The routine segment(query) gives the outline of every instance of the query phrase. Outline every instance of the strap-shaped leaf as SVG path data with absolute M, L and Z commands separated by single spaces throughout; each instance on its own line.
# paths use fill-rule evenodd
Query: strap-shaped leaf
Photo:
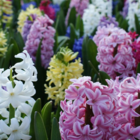
M 35 135 L 35 139 L 33 140 L 48 140 L 48 138 L 45 127 L 43 120 L 39 112 L 36 111 L 34 115 L 34 125 Z
M 60 131 L 59 130 L 59 126 L 56 118 L 53 118 L 52 125 L 51 139 L 52 140 L 61 140 Z
M 51 134 L 51 117 L 52 105 L 52 101 L 51 101 L 47 103 L 46 103 L 41 112 L 42 117 L 43 121 L 44 122 L 48 137 L 50 140 Z
M 41 99 L 37 99 L 37 100 L 34 105 L 32 110 L 31 117 L 30 130 L 29 134 L 32 136 L 31 140 L 35 140 L 35 136 L 34 125 L 34 115 L 36 111 L 40 113 L 41 113 Z

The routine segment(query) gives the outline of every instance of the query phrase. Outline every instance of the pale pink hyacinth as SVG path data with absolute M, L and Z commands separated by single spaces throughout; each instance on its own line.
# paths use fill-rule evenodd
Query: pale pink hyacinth
M 89 1 L 90 0 L 71 0 L 69 8 L 67 13 L 66 20 L 66 26 L 68 24 L 68 20 L 70 12 L 73 7 L 75 7 L 77 13 L 77 17 L 79 14 L 82 18 L 83 17 L 84 11 L 87 7 L 88 9 Z
M 81 77 L 83 78 L 76 79 L 72 79 L 73 83 L 73 84 L 69 86 L 69 88 L 65 90 L 66 94 L 65 99 L 64 101 L 61 101 L 61 107 L 63 111 L 59 114 L 61 114 L 59 122 L 62 140 L 90 140 L 94 139 L 99 140 L 109 140 L 109 138 L 112 138 L 115 125 L 114 117 L 117 113 L 116 106 L 116 101 L 117 95 L 114 94 L 116 92 L 114 87 L 117 87 L 113 84 L 116 82 L 112 81 L 110 83 L 110 87 L 102 85 L 98 82 L 94 83 L 92 82 L 90 77 Z M 113 94 L 114 96 L 110 96 Z
M 54 41 L 55 29 L 51 26 L 53 23 L 53 21 L 46 15 L 44 16 L 38 17 L 35 22 L 34 22 L 32 26 L 25 45 L 24 49 L 27 50 L 34 62 L 36 61 L 36 54 L 40 43 L 41 41 L 41 55 L 42 67 L 47 68 L 49 64 L 50 60 L 54 53 L 53 50 L 53 48 L 55 40 Z
M 140 74 L 138 74 L 137 78 L 129 77 L 121 81 L 120 83 L 118 77 L 115 81 L 111 80 L 107 80 L 108 86 L 104 86 L 97 82 L 93 83 L 89 77 L 82 77 L 78 79 L 72 79 L 73 83 L 65 92 L 66 92 L 65 100 L 61 101 L 61 105 L 62 111 L 60 114 L 59 126 L 62 140 L 94 140 L 92 139 L 99 140 L 135 140 L 135 138 L 140 139 L 140 125 L 136 120 L 136 119 L 140 120 L 140 112 L 136 111 L 139 106 L 140 108 L 140 85 L 139 87 L 140 79 Z
M 121 78 L 119 79 L 123 79 L 129 76 L 135 76 L 135 60 L 133 56 L 131 45 L 132 43 L 130 35 L 124 30 L 117 27 L 114 27 L 114 25 L 109 25 L 106 27 L 98 27 L 96 34 L 93 39 L 96 44 L 97 44 L 98 48 L 97 61 L 100 62 L 99 69 L 102 71 L 104 71 L 109 74 L 110 77 L 114 79 L 118 76 Z

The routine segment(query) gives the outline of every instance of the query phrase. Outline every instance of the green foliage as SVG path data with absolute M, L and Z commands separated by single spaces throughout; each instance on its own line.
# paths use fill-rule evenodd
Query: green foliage
M 35 104 L 32 111 L 31 115 L 31 119 L 30 134 L 32 137 L 32 139 L 30 140 L 61 140 L 61 136 L 60 135 L 58 121 L 57 119 L 53 117 L 52 119 L 51 115 L 52 117 L 52 103 L 51 101 L 45 104 L 42 110 L 41 109 L 41 101 L 42 100 L 38 99 Z M 60 115 L 60 109 L 59 109 L 56 114 L 56 117 L 58 112 Z
M 137 33 L 140 35 L 140 25 L 139 20 L 136 14 L 135 15 L 135 20 L 136 32 Z
M 32 110 L 31 117 L 30 130 L 29 134 L 32 136 L 31 140 L 35 140 L 35 136 L 34 123 L 34 115 L 36 111 L 39 113 L 41 113 L 41 99 L 37 99 L 37 100 L 34 105 Z
M 136 70 L 137 75 L 139 72 L 140 74 L 140 64 L 139 62 Z

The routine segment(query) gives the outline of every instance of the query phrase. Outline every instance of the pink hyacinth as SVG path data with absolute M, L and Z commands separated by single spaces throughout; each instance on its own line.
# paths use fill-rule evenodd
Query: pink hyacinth
M 100 83 L 93 83 L 89 77 L 82 77 L 78 79 L 72 79 L 73 82 L 66 91 L 65 101 L 61 101 L 61 105 L 62 111 L 60 114 L 59 126 L 62 140 L 100 140 L 126 140 L 130 139 L 131 140 L 140 139 L 140 108 L 140 84 L 139 86 L 140 80 L 140 74 L 138 74 L 137 78 L 129 77 L 119 82 L 117 77 L 116 81 L 111 80 L 107 80 L 108 86 L 101 85 Z
M 88 7 L 89 1 L 90 0 L 71 0 L 70 4 L 66 18 L 66 25 L 67 25 L 70 12 L 73 7 L 75 7 L 77 13 L 77 17 L 79 15 L 82 17 L 85 9 Z
M 96 44 L 97 44 L 98 48 L 97 61 L 101 62 L 100 63 L 99 68 L 101 71 L 104 71 L 109 74 L 110 77 L 114 79 L 118 76 L 122 79 L 126 78 L 128 76 L 135 76 L 135 60 L 133 56 L 131 45 L 132 43 L 130 35 L 124 30 L 117 27 L 114 27 L 114 25 L 108 25 L 108 27 L 99 27 L 93 39 Z
M 44 16 L 38 17 L 32 26 L 25 45 L 24 49 L 27 50 L 34 62 L 36 61 L 36 55 L 40 42 L 41 44 L 41 55 L 42 67 L 47 68 L 49 64 L 50 60 L 53 55 L 53 51 L 54 39 L 55 29 L 51 26 L 53 23 L 53 21 L 46 15 Z
M 63 111 L 61 113 L 60 120 L 59 120 L 61 136 L 63 140 L 84 140 L 88 139 L 88 140 L 92 139 L 101 140 L 101 139 L 105 140 L 109 140 L 109 138 L 112 138 L 113 132 L 115 125 L 114 117 L 117 113 L 116 106 L 116 101 L 117 95 L 114 94 L 116 91 L 114 83 L 118 84 L 116 83 L 118 82 L 110 81 L 110 86 L 106 86 L 102 85 L 99 83 L 94 83 L 92 82 L 90 77 L 82 77 L 78 79 L 72 79 L 73 82 L 65 92 L 66 92 L 65 100 L 61 102 L 61 107 Z M 114 95 L 114 96 L 110 96 L 110 95 Z

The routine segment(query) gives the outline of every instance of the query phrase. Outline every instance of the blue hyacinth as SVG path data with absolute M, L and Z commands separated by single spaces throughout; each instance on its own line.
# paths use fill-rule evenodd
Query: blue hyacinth
M 73 51 L 75 52 L 79 52 L 79 53 L 76 59 L 80 57 L 82 62 L 82 47 L 83 41 L 83 37 L 79 39 L 75 39 L 75 41 L 73 47 Z
M 57 14 L 60 10 L 60 6 L 57 4 L 50 4 L 49 6 L 53 8 L 55 11 L 55 17 Z
M 22 8 L 22 10 L 26 11 L 26 10 L 30 5 L 34 5 L 32 6 L 37 7 L 36 3 L 32 1 L 33 2 L 25 3 L 23 4 L 21 8 Z

